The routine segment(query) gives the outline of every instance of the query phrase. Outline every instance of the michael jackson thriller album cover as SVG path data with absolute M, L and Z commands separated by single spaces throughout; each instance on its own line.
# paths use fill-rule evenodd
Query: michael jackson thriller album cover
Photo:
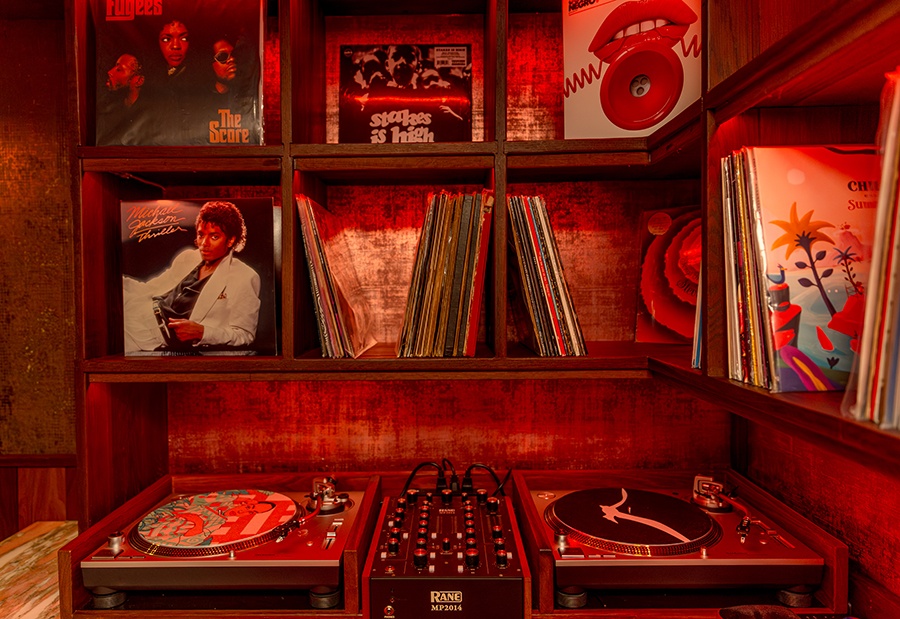
M 245 145 L 262 143 L 263 0 L 91 0 L 91 11 L 95 28 L 96 104 L 96 145 Z
M 121 252 L 124 334 L 124 355 L 130 356 L 231 355 L 273 355 L 277 353 L 276 288 L 280 266 L 280 235 L 275 228 L 281 215 L 271 198 L 232 198 L 222 199 L 138 200 L 121 202 Z
M 339 143 L 407 143 L 472 141 L 471 46 L 467 44 L 401 44 L 385 45 L 346 45 L 341 47 L 340 70 Z

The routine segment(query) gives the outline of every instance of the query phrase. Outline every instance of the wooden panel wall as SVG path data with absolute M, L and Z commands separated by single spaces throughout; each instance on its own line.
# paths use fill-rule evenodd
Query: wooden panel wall
M 57 20 L 0 20 L 0 37 L 7 52 L 0 66 L 0 83 L 4 84 L 0 104 L 0 244 L 3 249 L 0 264 L 0 449 L 0 454 L 74 453 L 74 356 L 73 255 L 70 149 L 70 134 L 64 28 L 61 9 Z
M 900 471 L 889 467 L 867 466 L 842 454 L 788 435 L 748 423 L 748 476 L 775 495 L 846 543 L 850 551 L 851 589 L 854 615 L 862 617 L 893 617 L 900 607 L 900 527 L 897 523 L 897 515 L 900 511 Z M 871 587 L 871 581 L 880 584 L 886 591 Z
M 55 521 L 75 519 L 78 495 L 73 491 L 75 483 L 75 457 L 67 455 L 39 456 L 8 456 L 0 456 L 0 540 L 35 522 L 43 520 Z
M 719 469 L 729 465 L 729 415 L 656 381 L 638 379 L 598 380 L 530 380 L 427 381 L 423 380 L 184 384 L 169 385 L 169 469 L 172 474 L 263 472 L 306 470 L 410 470 L 420 462 L 448 457 L 460 468 L 479 461 L 497 468 L 589 469 Z

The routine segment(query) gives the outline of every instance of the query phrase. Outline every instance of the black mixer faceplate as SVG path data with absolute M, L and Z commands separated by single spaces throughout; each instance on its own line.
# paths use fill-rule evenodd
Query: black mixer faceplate
M 545 517 L 551 526 L 579 543 L 608 552 L 636 556 L 665 556 L 691 553 L 714 544 L 721 536 L 719 526 L 700 508 L 677 497 L 656 492 L 622 488 L 598 488 L 575 491 L 556 500 L 547 507 Z

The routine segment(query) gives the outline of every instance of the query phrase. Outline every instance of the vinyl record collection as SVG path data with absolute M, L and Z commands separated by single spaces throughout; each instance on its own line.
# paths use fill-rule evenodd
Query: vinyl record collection
M 345 232 L 335 220 L 335 216 L 306 196 L 299 194 L 296 198 L 303 241 L 308 264 L 323 357 L 335 358 L 358 357 L 376 343 L 371 333 L 371 323 L 367 300 L 360 286 L 354 264 L 345 243 Z
M 772 147 L 745 147 L 722 159 L 723 220 L 725 224 L 726 298 L 730 378 L 777 392 L 842 390 L 848 382 L 858 345 L 868 288 L 871 248 L 875 233 L 874 206 L 877 196 L 879 161 L 873 146 L 834 146 Z
M 540 196 L 508 196 L 508 204 L 511 227 L 510 241 L 513 245 L 518 265 L 518 273 L 532 328 L 531 347 L 541 356 L 585 356 L 587 353 L 581 330 L 568 288 L 558 248 L 550 223 L 544 198 Z M 513 276 L 516 270 L 510 269 Z
M 494 196 L 488 192 L 464 194 L 441 191 L 430 195 L 425 221 L 419 239 L 397 353 L 399 357 L 439 357 L 474 356 L 487 261 Z
M 882 163 L 876 214 L 876 233 L 872 254 L 872 264 L 857 366 L 844 399 L 843 410 L 858 419 L 874 422 L 885 429 L 897 429 L 900 425 L 900 400 L 897 393 L 898 367 L 898 351 L 900 347 L 900 331 L 898 323 L 898 310 L 900 298 L 900 220 L 898 216 L 898 186 L 900 182 L 900 68 L 889 74 L 882 95 L 881 117 L 878 140 Z

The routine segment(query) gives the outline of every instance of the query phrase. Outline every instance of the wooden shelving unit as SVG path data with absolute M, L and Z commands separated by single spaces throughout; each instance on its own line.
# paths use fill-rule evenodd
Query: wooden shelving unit
M 241 147 L 93 147 L 95 79 L 88 0 L 66 0 L 70 69 L 78 112 L 74 209 L 78 343 L 77 432 L 82 528 L 90 526 L 164 476 L 194 473 L 185 462 L 210 461 L 216 474 L 314 469 L 297 446 L 297 457 L 266 457 L 270 442 L 299 444 L 289 429 L 321 423 L 335 440 L 355 445 L 374 470 L 402 470 L 434 448 L 468 455 L 487 431 L 499 450 L 482 455 L 504 468 L 603 468 L 639 451 L 635 432 L 650 410 L 671 413 L 657 439 L 664 448 L 630 465 L 664 470 L 681 453 L 680 468 L 734 467 L 751 478 L 764 457 L 745 424 L 755 424 L 832 452 L 897 481 L 900 436 L 841 417 L 839 394 L 788 394 L 776 396 L 725 380 L 726 357 L 723 238 L 718 169 L 719 157 L 743 145 L 872 142 L 878 118 L 878 96 L 884 72 L 900 63 L 900 14 L 891 0 L 803 0 L 788 7 L 776 0 L 714 0 L 704 3 L 705 91 L 701 100 L 651 137 L 564 141 L 561 127 L 562 101 L 553 84 L 529 83 L 530 75 L 508 70 L 514 55 L 530 54 L 562 83 L 560 3 L 547 0 L 471 0 L 447 3 L 405 0 L 381 5 L 355 0 L 269 0 L 266 26 L 278 49 L 267 61 L 280 62 L 280 83 L 269 85 L 279 98 L 266 101 L 266 146 Z M 128 358 L 123 357 L 117 209 L 119 200 L 198 196 L 207 193 L 272 197 L 282 213 L 278 356 L 240 359 Z M 471 143 L 412 145 L 336 144 L 330 75 L 334 42 L 349 31 L 381 40 L 385 23 L 411 39 L 429 40 L 445 21 L 472 38 L 477 55 L 477 134 Z M 413 257 L 400 255 L 421 224 L 427 191 L 442 188 L 490 189 L 497 195 L 478 353 L 471 359 L 396 359 L 391 340 L 398 307 L 385 299 L 405 298 L 402 273 Z M 384 316 L 380 345 L 358 360 L 321 359 L 307 269 L 293 197 L 301 191 L 352 220 L 372 241 L 371 263 L 393 264 L 395 269 L 366 276 L 381 283 L 374 312 Z M 641 211 L 700 203 L 704 234 L 704 370 L 688 370 L 689 348 L 634 343 L 634 320 L 640 277 L 638 229 Z M 586 358 L 539 358 L 527 349 L 514 321 L 504 195 L 523 191 L 546 194 L 590 352 Z M 550 402 L 550 410 L 534 410 L 531 416 L 546 420 L 514 446 L 522 416 L 495 392 L 517 391 L 515 402 Z M 337 384 L 323 409 L 340 411 L 337 418 L 312 419 L 306 385 Z M 867 590 L 893 601 L 885 583 L 898 578 L 897 568 L 864 566 Z M 384 382 L 429 401 L 421 410 L 398 410 L 380 391 Z M 469 404 L 472 392 L 485 401 L 478 407 L 484 427 L 453 427 L 454 408 Z M 527 112 L 548 122 L 538 128 L 523 125 L 509 102 L 531 88 L 539 92 Z M 216 431 L 217 413 L 244 409 L 248 432 L 224 436 Z M 391 453 L 400 431 L 423 432 L 422 453 Z M 586 402 L 598 402 L 596 415 L 568 418 L 574 383 Z M 621 439 L 621 451 L 595 449 L 594 432 Z M 287 384 L 302 393 L 293 409 L 275 400 Z M 690 447 L 696 427 L 712 427 L 704 450 Z M 215 440 L 225 440 L 234 454 L 225 462 L 213 459 Z M 357 458 L 316 463 L 337 472 L 357 464 Z M 896 531 L 885 534 L 898 561 Z M 270 421 L 273 406 L 287 416 Z M 203 393 L 209 402 L 197 402 L 191 393 Z

